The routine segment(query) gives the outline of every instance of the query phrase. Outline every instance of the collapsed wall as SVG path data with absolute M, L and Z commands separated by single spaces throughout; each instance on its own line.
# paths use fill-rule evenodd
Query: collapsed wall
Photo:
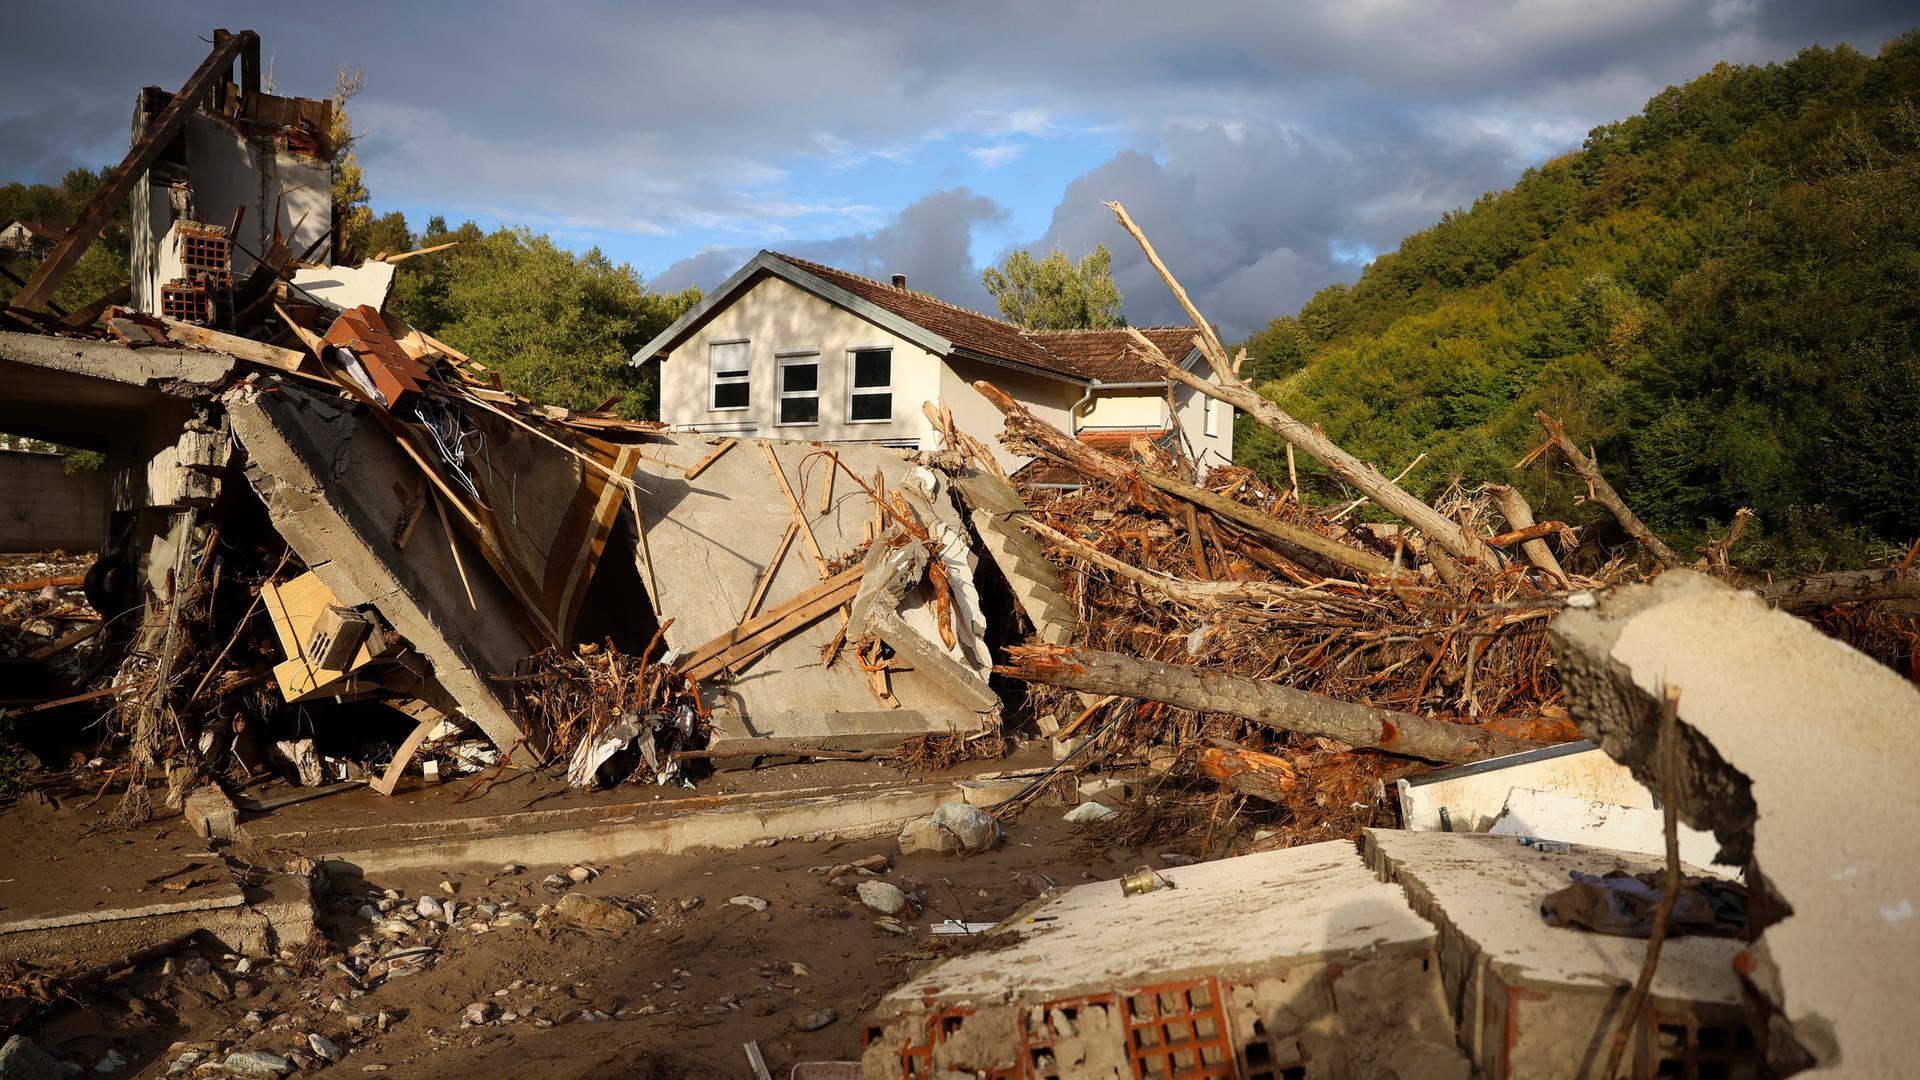
M 1911 788 L 1920 770 L 1920 691 L 1892 671 L 1756 597 L 1689 571 L 1667 571 L 1651 584 L 1613 589 L 1557 618 L 1551 630 L 1571 709 L 1583 729 L 1656 791 L 1660 788 L 1658 741 L 1661 694 L 1676 689 L 1681 758 L 1677 811 L 1688 824 L 1717 833 L 1725 861 L 1749 865 L 1749 880 L 1789 911 L 1740 962 L 1783 1013 L 1779 1034 L 1790 1035 L 1823 1074 L 1865 1076 L 1899 1075 L 1909 1066 L 1912 991 L 1920 988 L 1920 850 L 1920 811 Z M 1778 1068 L 1798 1065 L 1786 1040 L 1773 1051 Z

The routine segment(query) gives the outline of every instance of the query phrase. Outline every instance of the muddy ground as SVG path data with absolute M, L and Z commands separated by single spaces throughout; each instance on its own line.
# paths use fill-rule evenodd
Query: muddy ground
M 408 1077 L 735 1077 L 748 1074 L 741 1044 L 755 1040 L 778 1077 L 799 1061 L 857 1060 L 862 1044 L 862 1015 L 891 987 L 962 939 L 930 936 L 929 927 L 945 918 L 987 923 L 1005 917 L 1049 886 L 1112 879 L 1142 863 L 1164 864 L 1159 852 L 1107 851 L 1082 860 L 1092 826 L 1066 825 L 1059 806 L 1041 806 L 1006 824 L 1006 838 L 994 851 L 968 857 L 924 853 L 902 856 L 895 840 L 779 844 L 700 856 L 652 857 L 605 867 L 583 884 L 542 883 L 568 866 L 454 867 L 369 881 L 320 877 L 323 939 L 291 959 L 233 956 L 210 943 L 119 976 L 22 1029 L 56 1057 L 91 1068 L 111 1051 L 127 1061 L 119 1076 L 227 1075 L 210 1064 L 237 1050 L 262 1049 L 293 1061 L 298 1074 L 379 1072 Z M 919 901 L 890 925 L 855 894 L 860 881 L 891 882 Z M 570 892 L 605 899 L 616 909 L 569 900 L 603 923 L 638 922 L 623 929 L 579 924 L 550 909 Z M 418 915 L 422 895 L 454 910 L 452 923 Z M 318 1034 L 343 1054 L 336 1065 L 317 1052 L 308 1035 Z

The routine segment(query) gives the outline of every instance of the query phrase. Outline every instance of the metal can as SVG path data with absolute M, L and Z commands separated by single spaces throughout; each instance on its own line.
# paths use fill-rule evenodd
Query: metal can
M 1162 876 L 1150 867 L 1142 866 L 1120 878 L 1122 893 L 1124 897 L 1136 896 L 1156 890 L 1167 884 Z

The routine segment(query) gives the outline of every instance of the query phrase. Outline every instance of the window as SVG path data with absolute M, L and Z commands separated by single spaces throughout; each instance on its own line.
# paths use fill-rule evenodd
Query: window
M 778 373 L 778 424 L 785 425 L 817 424 L 820 418 L 819 401 L 819 357 L 816 351 L 801 352 L 784 352 L 777 357 Z
M 856 423 L 889 423 L 892 417 L 891 368 L 891 348 L 857 348 L 852 351 L 852 370 L 849 385 L 849 421 Z
M 746 340 L 712 342 L 709 347 L 712 390 L 711 408 L 715 411 L 746 410 L 750 405 L 750 343 Z
M 1204 414 L 1204 431 L 1207 436 L 1218 436 L 1220 432 L 1220 422 L 1219 422 L 1221 403 L 1212 397 L 1203 395 L 1202 398 Z

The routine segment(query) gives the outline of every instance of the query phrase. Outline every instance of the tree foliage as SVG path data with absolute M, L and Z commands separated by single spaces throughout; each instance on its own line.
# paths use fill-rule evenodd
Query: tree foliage
M 416 237 L 406 231 L 403 217 L 395 211 L 378 219 L 381 230 L 393 230 L 403 249 L 457 242 L 458 248 L 401 262 L 388 310 L 500 372 L 505 386 L 543 402 L 587 410 L 618 394 L 617 412 L 629 418 L 657 417 L 656 368 L 635 369 L 628 362 L 632 353 L 701 299 L 697 288 L 667 295 L 650 291 L 629 264 L 615 264 L 597 249 L 578 256 L 525 228 L 502 229 L 488 235 L 471 222 L 449 231 L 443 218 L 433 217 L 426 232 Z
M 1611 527 L 1560 471 L 1512 467 L 1540 437 L 1533 410 L 1558 414 L 1643 518 L 1683 549 L 1719 532 L 1738 507 L 1753 507 L 1759 526 L 1735 553 L 1780 569 L 1863 558 L 1863 542 L 1902 543 L 1920 528 L 1920 308 L 1920 36 L 1909 34 L 1870 58 L 1848 48 L 1809 48 L 1788 64 L 1726 66 L 1655 96 L 1640 115 L 1594 129 L 1581 150 L 1528 171 L 1511 190 L 1486 196 L 1378 258 L 1353 286 L 1332 286 L 1246 342 L 1261 391 L 1390 473 L 1425 450 L 1431 459 L 1409 482 L 1433 492 L 1454 477 L 1520 483 L 1541 516 Z M 1284 473 L 1283 446 L 1261 427 L 1246 428 L 1238 457 L 1269 473 Z
M 1075 265 L 1062 250 L 1055 249 L 1038 261 L 1027 250 L 1014 250 L 1000 268 L 989 268 L 982 274 L 982 283 L 995 300 L 1004 319 L 1018 325 L 1041 330 L 1104 329 L 1119 326 L 1122 297 L 1112 275 L 1110 250 L 1099 244 Z

